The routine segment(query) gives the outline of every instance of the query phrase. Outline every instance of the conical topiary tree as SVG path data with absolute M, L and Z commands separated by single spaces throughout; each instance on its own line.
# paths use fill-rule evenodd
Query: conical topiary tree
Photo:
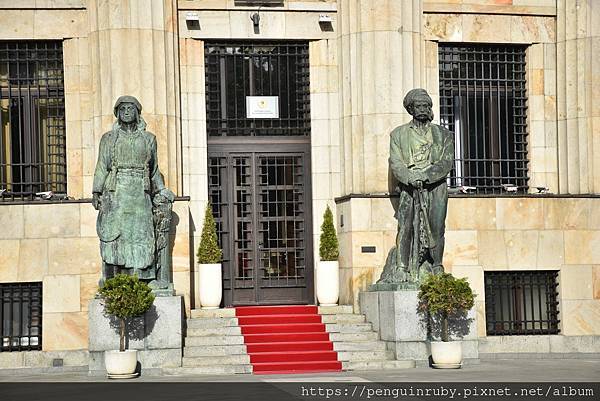
M 324 219 L 321 228 L 320 244 L 319 249 L 320 259 L 323 261 L 337 261 L 339 254 L 338 241 L 333 221 L 333 215 L 328 205 L 324 214 Z
M 211 204 L 208 201 L 206 208 L 204 222 L 199 246 L 197 252 L 197 260 L 199 264 L 209 264 L 220 263 L 222 259 L 222 251 L 218 245 L 216 229 L 216 225 L 213 217 Z

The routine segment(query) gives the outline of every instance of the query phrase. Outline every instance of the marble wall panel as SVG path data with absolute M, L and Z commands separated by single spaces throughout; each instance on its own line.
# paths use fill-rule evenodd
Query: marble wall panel
M 78 312 L 81 310 L 80 299 L 80 275 L 48 275 L 44 277 L 42 290 L 44 314 L 48 313 Z
M 42 339 L 43 343 L 42 347 L 44 351 L 67 350 L 87 349 L 88 345 L 88 323 L 87 312 L 79 312 L 75 313 L 43 313 L 43 335 Z

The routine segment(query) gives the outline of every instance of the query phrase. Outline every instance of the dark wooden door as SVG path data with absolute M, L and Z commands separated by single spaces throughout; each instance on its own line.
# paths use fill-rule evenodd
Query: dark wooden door
M 267 304 L 295 304 L 308 303 L 313 297 L 313 274 L 309 144 L 294 144 L 271 146 L 265 145 L 238 145 L 234 147 L 209 147 L 209 195 L 213 204 L 220 242 L 223 250 L 223 282 L 225 306 Z

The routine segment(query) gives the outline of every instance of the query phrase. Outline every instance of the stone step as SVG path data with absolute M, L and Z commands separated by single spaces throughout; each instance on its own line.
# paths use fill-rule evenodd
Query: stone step
M 185 347 L 193 347 L 211 345 L 240 345 L 244 344 L 244 337 L 240 335 L 236 336 L 230 335 L 232 336 L 208 336 L 186 337 L 185 342 Z
M 216 336 L 238 336 L 242 334 L 240 327 L 207 327 L 205 328 L 188 328 L 187 333 L 188 338 L 191 337 Z
M 383 350 L 381 351 L 338 351 L 338 360 L 343 361 L 371 361 L 390 360 L 394 360 L 394 352 L 387 350 Z
M 379 341 L 362 341 L 360 342 L 334 342 L 333 346 L 334 350 L 339 351 L 386 351 L 386 343 Z
M 377 361 L 343 361 L 342 366 L 343 370 L 385 370 L 402 369 L 415 368 L 415 362 L 412 360 L 379 360 Z
M 223 327 L 234 327 L 238 326 L 238 319 L 233 317 L 223 317 L 219 318 L 195 318 L 187 320 L 187 325 L 188 329 L 193 328 L 200 328 Z
M 183 357 L 182 362 L 183 367 L 195 367 L 213 365 L 239 365 L 250 364 L 250 359 L 249 355 L 227 355 L 223 356 L 212 356 L 190 357 Z
M 329 337 L 331 341 L 336 342 L 351 342 L 370 341 L 379 340 L 378 333 L 371 331 L 369 332 L 346 333 L 337 332 L 329 333 Z
M 372 332 L 373 330 L 371 323 L 362 323 L 344 324 L 340 324 L 337 323 L 333 324 L 326 324 L 326 331 L 330 333 L 351 333 Z
M 216 318 L 235 317 L 236 313 L 234 308 L 223 308 L 219 309 L 195 309 L 191 310 L 191 318 Z
M 321 315 L 322 322 L 325 323 L 366 323 L 365 315 L 355 314 L 347 314 L 345 313 L 343 314 Z
M 207 345 L 203 346 L 187 346 L 183 348 L 183 355 L 186 357 L 219 356 L 234 355 L 245 355 L 247 352 L 245 345 Z
M 318 312 L 320 315 L 343 314 L 349 314 L 353 313 L 353 306 L 351 305 L 338 305 L 334 306 L 319 306 L 318 308 Z
M 166 375 L 184 375 L 188 376 L 199 375 L 213 375 L 236 374 L 247 374 L 252 373 L 252 366 L 243 364 L 244 365 L 217 365 L 205 366 L 191 367 L 169 368 L 163 368 L 162 373 Z

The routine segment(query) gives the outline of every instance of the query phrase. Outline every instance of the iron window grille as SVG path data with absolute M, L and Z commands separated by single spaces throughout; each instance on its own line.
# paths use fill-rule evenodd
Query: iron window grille
M 56 194 L 66 194 L 66 165 L 65 120 L 62 42 L 58 41 L 0 41 L 0 200 L 24 200 L 36 198 L 36 193 L 50 191 Z
M 467 186 L 476 187 L 476 193 L 500 193 L 510 187 L 519 192 L 527 192 L 528 188 L 526 63 L 525 58 L 526 45 L 439 44 L 440 118 L 442 124 L 455 134 L 455 164 L 449 178 L 449 187 Z
M 24 351 L 29 350 L 41 350 L 42 346 L 42 282 L 33 282 L 31 283 L 4 283 L 0 284 L 0 333 L 1 337 L 0 352 Z
M 237 136 L 310 136 L 310 89 L 308 47 L 308 42 L 287 42 L 235 43 L 205 43 L 207 132 L 210 137 Z M 247 118 L 246 107 L 246 96 L 278 96 L 279 118 L 270 119 Z
M 559 334 L 557 278 L 558 271 L 522 271 L 516 272 L 496 271 L 484 273 L 485 283 L 486 329 L 487 335 L 524 335 Z

